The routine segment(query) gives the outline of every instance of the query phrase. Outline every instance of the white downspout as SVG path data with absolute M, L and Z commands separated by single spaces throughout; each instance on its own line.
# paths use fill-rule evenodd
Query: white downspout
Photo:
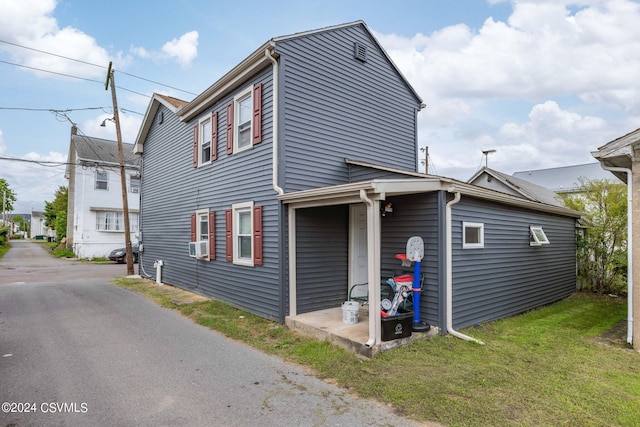
M 272 55 L 271 51 L 268 47 L 265 51 L 266 57 L 272 62 L 273 66 L 272 80 L 273 84 L 272 96 L 273 98 L 272 126 L 272 144 L 273 148 L 272 153 L 272 184 L 274 189 L 279 195 L 283 195 L 284 191 L 278 184 L 278 157 L 279 153 L 278 134 L 279 91 L 279 79 L 278 62 Z
M 446 204 L 446 288 L 445 292 L 446 304 L 446 332 L 461 339 L 475 342 L 484 346 L 484 342 L 459 332 L 453 329 L 452 321 L 453 317 L 452 298 L 452 217 L 452 205 L 453 205 L 459 202 L 461 197 L 460 192 L 454 192 L 454 199 L 450 201 Z M 448 191 L 454 191 L 453 188 Z
M 601 163 L 602 168 L 606 170 L 626 173 L 627 177 L 627 243 L 628 265 L 627 278 L 628 282 L 627 286 L 628 312 L 628 324 L 627 343 L 631 345 L 633 342 L 633 273 L 633 260 L 632 233 L 633 225 L 632 196 L 633 192 L 632 177 L 632 170 L 627 168 L 606 166 Z
M 381 339 L 381 331 L 379 310 L 380 304 L 380 283 L 375 278 L 380 276 L 379 262 L 375 261 L 379 259 L 379 252 L 375 249 L 380 247 L 376 243 L 376 231 L 379 227 L 377 211 L 373 200 L 368 197 L 365 190 L 361 188 L 360 193 L 360 198 L 367 206 L 367 242 L 368 264 L 368 284 L 369 306 L 369 337 L 365 345 L 370 348 L 379 343 Z

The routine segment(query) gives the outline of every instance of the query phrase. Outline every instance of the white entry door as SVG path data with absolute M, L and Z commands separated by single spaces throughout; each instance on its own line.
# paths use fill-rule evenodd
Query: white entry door
M 354 284 L 363 284 L 368 282 L 367 230 L 367 220 L 366 207 L 363 203 L 359 205 L 350 205 L 350 211 L 349 243 L 350 258 L 349 260 L 350 270 L 349 290 Z M 361 286 L 353 296 L 366 295 L 367 290 L 367 286 Z

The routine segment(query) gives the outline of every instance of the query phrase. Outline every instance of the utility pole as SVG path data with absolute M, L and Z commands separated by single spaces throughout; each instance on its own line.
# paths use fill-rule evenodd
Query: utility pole
M 420 148 L 420 152 L 421 150 L 424 154 L 425 152 L 425 157 L 421 161 L 422 164 L 425 165 L 425 174 L 429 175 L 429 155 L 428 146 Z
M 128 201 L 126 183 L 126 174 L 124 160 L 121 132 L 117 102 L 114 72 L 112 69 L 112 62 L 110 61 L 107 74 L 107 78 L 105 84 L 105 90 L 107 90 L 110 82 L 114 114 L 114 118 L 116 129 L 119 165 L 120 171 L 122 197 L 125 234 L 126 261 L 127 267 L 127 275 L 134 275 L 132 248 L 131 244 L 130 231 Z

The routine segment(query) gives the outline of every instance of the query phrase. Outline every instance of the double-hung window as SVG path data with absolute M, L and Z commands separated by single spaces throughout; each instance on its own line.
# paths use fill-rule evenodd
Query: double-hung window
M 199 165 L 207 164 L 211 162 L 212 138 L 211 128 L 212 124 L 210 116 L 207 119 L 200 121 L 199 126 Z
M 130 191 L 133 193 L 139 193 L 141 180 L 139 175 L 131 175 L 130 178 Z
M 197 212 L 197 228 L 198 232 L 197 241 L 205 241 L 209 239 L 209 210 L 202 210 Z
M 235 103 L 236 119 L 234 131 L 235 131 L 235 139 L 234 152 L 242 151 L 252 146 L 252 92 L 251 88 L 250 87 L 234 98 Z
M 200 209 L 191 215 L 191 242 L 197 243 L 199 249 L 198 258 L 211 261 L 215 259 L 215 212 L 208 209 Z
M 226 148 L 227 154 L 231 154 L 243 151 L 249 149 L 254 145 L 262 142 L 262 84 L 260 83 L 248 87 L 236 94 L 227 107 L 226 112 L 227 116 L 226 131 Z
M 213 112 L 205 117 L 200 119 L 194 126 L 193 131 L 193 167 L 197 167 L 209 164 L 217 159 L 218 120 L 218 112 Z
M 236 264 L 249 266 L 262 265 L 263 261 L 262 256 L 262 206 L 254 206 L 253 202 L 247 202 L 232 205 L 232 208 L 226 212 L 226 228 L 227 260 L 232 261 Z
M 95 178 L 95 189 L 104 190 L 108 190 L 108 172 L 106 171 L 96 171 Z

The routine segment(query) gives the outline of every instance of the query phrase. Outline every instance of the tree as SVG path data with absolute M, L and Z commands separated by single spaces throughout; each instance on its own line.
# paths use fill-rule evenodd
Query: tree
M 55 199 L 51 202 L 45 201 L 45 206 L 44 215 L 46 220 L 44 224 L 56 230 L 56 238 L 60 240 L 66 236 L 67 219 L 68 189 L 64 186 L 59 186 L 55 193 Z
M 20 215 L 16 215 L 12 217 L 12 219 L 13 223 L 17 225 L 19 231 L 23 231 L 28 232 L 28 221 L 27 221 Z
M 0 204 L 4 204 L 4 209 L 8 212 L 13 211 L 13 203 L 17 200 L 16 195 L 9 187 L 8 182 L 4 178 L 0 178 Z M 2 209 L 1 205 L 0 209 Z
M 579 289 L 587 290 L 602 294 L 610 293 L 621 294 L 626 294 L 627 266 L 627 190 L 624 184 L 615 183 L 609 180 L 590 180 L 580 179 L 580 195 L 562 195 L 565 205 L 569 208 L 584 212 L 585 229 L 578 237 L 578 249 L 577 247 Z

